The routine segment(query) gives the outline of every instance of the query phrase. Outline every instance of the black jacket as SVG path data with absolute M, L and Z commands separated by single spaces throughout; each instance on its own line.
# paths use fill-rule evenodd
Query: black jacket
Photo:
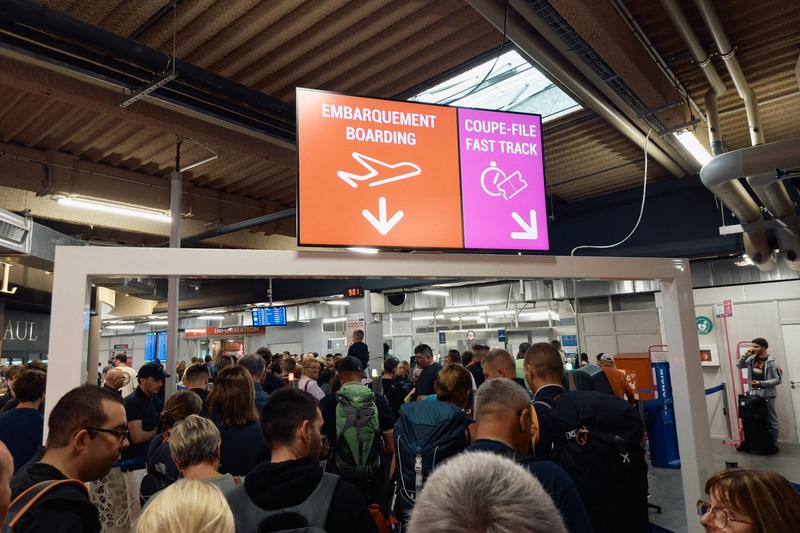
M 82 533 L 100 532 L 101 528 L 97 510 L 85 492 L 76 486 L 66 485 L 54 489 L 42 497 L 24 516 L 15 527 L 15 531 L 23 533 Z M 12 499 L 38 482 L 55 479 L 68 479 L 62 472 L 50 465 L 36 462 L 17 472 L 12 481 Z
M 245 477 L 245 491 L 255 505 L 267 510 L 276 510 L 300 504 L 308 498 L 320 482 L 323 472 L 318 462 L 309 458 L 278 463 L 262 463 Z M 337 485 L 330 508 L 325 527 L 327 533 L 377 533 L 375 523 L 363 499 L 354 486 L 340 479 Z

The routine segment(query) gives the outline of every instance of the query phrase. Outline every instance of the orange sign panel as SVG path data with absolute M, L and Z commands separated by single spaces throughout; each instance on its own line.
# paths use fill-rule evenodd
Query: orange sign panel
M 458 132 L 456 108 L 348 96 L 313 90 L 297 89 L 298 161 L 298 226 L 298 244 L 303 245 L 361 245 L 386 247 L 463 248 L 458 143 L 453 141 L 443 143 L 441 139 L 457 139 Z

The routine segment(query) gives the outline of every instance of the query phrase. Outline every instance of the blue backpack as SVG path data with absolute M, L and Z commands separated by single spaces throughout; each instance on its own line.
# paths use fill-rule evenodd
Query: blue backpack
M 392 509 L 396 518 L 402 522 L 406 522 L 418 494 L 431 472 L 445 460 L 461 452 L 468 446 L 467 428 L 474 421 L 464 414 L 460 408 L 448 402 L 424 400 L 402 405 L 400 412 L 400 416 L 394 428 L 394 440 L 397 459 L 397 468 L 395 480 L 395 491 Z

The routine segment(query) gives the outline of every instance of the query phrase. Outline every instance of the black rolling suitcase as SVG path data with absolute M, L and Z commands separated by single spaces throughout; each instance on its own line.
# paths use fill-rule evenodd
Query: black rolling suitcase
M 769 454 L 774 453 L 774 445 L 771 428 L 768 422 L 768 411 L 766 399 L 758 396 L 740 394 L 738 398 L 739 416 L 742 422 L 744 440 L 737 449 L 741 451 L 762 454 Z

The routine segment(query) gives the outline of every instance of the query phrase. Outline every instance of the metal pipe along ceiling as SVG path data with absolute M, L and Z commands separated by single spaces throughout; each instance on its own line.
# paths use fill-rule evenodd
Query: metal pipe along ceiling
M 786 167 L 774 162 L 762 171 L 747 175 L 748 181 L 756 194 L 771 214 L 783 227 L 776 231 L 780 248 L 790 267 L 795 270 L 800 270 L 800 225 L 789 226 L 781 220 L 794 215 L 794 205 L 785 187 L 773 170 Z M 695 0 L 702 16 L 711 33 L 717 47 L 740 97 L 744 102 L 752 146 L 764 144 L 764 136 L 759 111 L 757 98 L 742 70 L 740 63 L 710 0 Z
M 751 175 L 757 180 L 764 176 L 774 184 L 776 168 L 793 168 L 800 167 L 800 138 L 796 138 L 733 151 L 715 157 L 701 169 L 700 176 L 702 183 L 716 194 L 730 207 L 729 198 L 725 197 L 725 191 L 718 192 L 721 185 L 735 183 L 742 188 L 737 178 L 743 175 Z M 783 227 L 777 231 L 778 242 L 789 266 L 794 270 L 800 269 L 800 260 L 796 246 L 799 233 L 797 226 Z M 742 217 L 742 223 L 747 221 Z M 779 222 L 781 217 L 776 216 Z
M 620 112 L 602 97 L 597 90 L 589 85 L 584 78 L 567 65 L 567 61 L 554 55 L 551 49 L 527 28 L 510 16 L 506 22 L 504 7 L 490 0 L 466 0 L 476 11 L 500 31 L 505 29 L 507 37 L 548 74 L 565 85 L 584 103 L 616 128 L 629 139 L 641 147 L 645 147 L 645 135 Z M 682 177 L 686 173 L 661 149 L 650 142 L 648 151 L 649 155 L 676 177 Z
M 676 0 L 661 0 L 661 4 L 691 52 L 694 59 L 702 70 L 710 86 L 704 96 L 712 155 L 716 157 L 723 153 L 722 138 L 717 101 L 726 91 L 725 85 L 707 53 L 703 47 Z M 733 177 L 709 182 L 703 181 L 704 185 L 728 207 L 741 222 L 746 224 L 755 222 L 763 218 L 759 207 L 738 179 L 742 175 L 733 175 Z M 768 236 L 765 230 L 744 232 L 743 237 L 745 252 L 759 269 L 767 271 L 774 269 L 775 263 L 769 244 Z

